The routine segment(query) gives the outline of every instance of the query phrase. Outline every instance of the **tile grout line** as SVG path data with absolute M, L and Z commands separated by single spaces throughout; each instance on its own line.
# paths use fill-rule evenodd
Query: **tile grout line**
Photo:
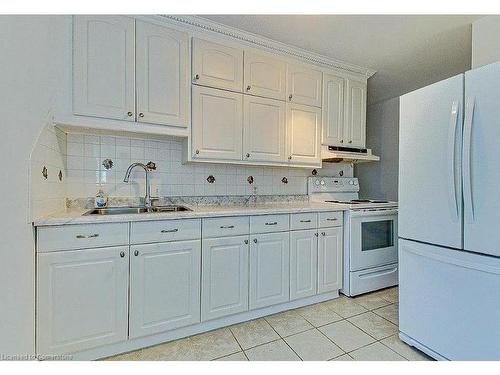
M 284 337 L 280 335 L 272 325 L 272 324 L 267 321 L 266 317 L 263 318 L 266 320 L 266 321 L 276 333 L 280 338 L 297 356 L 301 361 L 303 361 L 302 357 L 299 356 L 290 346 L 286 341 Z M 297 313 L 300 317 L 302 317 L 301 315 Z M 296 309 L 292 310 L 290 311 L 295 311 Z M 310 324 L 309 321 L 308 323 Z M 304 332 L 306 331 L 301 331 Z M 302 332 L 297 332 L 300 333 Z M 279 340 L 274 340 L 277 341 Z M 289 336 L 291 336 L 290 334 Z
M 231 327 L 232 326 L 228 327 L 228 329 L 233 337 L 237 343 L 241 350 L 241 351 L 245 357 L 249 362 L 249 359 L 243 349 L 237 338 L 231 328 Z M 233 354 L 235 354 L 234 352 Z M 230 355 L 232 355 L 231 353 Z

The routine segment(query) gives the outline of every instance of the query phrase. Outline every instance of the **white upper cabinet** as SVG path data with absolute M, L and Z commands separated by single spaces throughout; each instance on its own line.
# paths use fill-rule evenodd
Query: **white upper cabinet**
M 286 62 L 281 60 L 270 57 L 270 56 L 249 51 L 245 51 L 244 58 L 244 91 L 249 94 L 259 96 L 281 100 L 286 100 L 287 95 L 286 90 Z
M 321 118 L 321 108 L 313 107 L 304 105 L 287 103 L 287 153 L 289 162 L 293 164 L 320 165 L 321 161 L 320 154 Z
M 187 127 L 189 110 L 189 41 L 188 34 L 146 22 L 137 21 L 136 28 L 136 75 L 137 97 L 137 121 L 158 124 Z
M 134 338 L 166 331 L 200 322 L 200 285 L 201 263 L 201 240 L 177 241 L 166 243 L 139 245 L 131 245 L 130 280 L 130 337 Z
M 192 82 L 196 84 L 218 88 L 234 91 L 242 92 L 243 84 L 243 50 L 219 44 L 196 38 L 193 38 L 192 61 Z
M 287 100 L 293 103 L 303 104 L 312 106 L 321 107 L 322 99 L 322 73 L 320 70 L 316 70 L 309 66 L 303 65 L 288 64 L 287 81 Z
M 242 94 L 199 86 L 192 86 L 192 93 L 193 112 L 192 119 L 192 158 L 197 159 L 228 160 L 242 160 L 242 147 L 243 99 Z
M 37 260 L 37 354 L 61 354 L 72 353 L 127 340 L 128 310 L 128 283 L 129 261 L 128 246 L 66 251 L 37 254 Z
M 322 144 L 329 145 L 342 145 L 344 142 L 343 136 L 344 126 L 344 88 L 345 82 L 344 78 L 324 73 L 323 78 L 323 94 L 322 113 L 323 117 L 322 136 Z
M 243 100 L 244 104 L 244 112 L 243 117 L 244 121 L 243 130 L 244 135 L 243 156 L 243 160 L 254 161 L 261 161 L 284 162 L 286 159 L 285 155 L 286 149 L 286 134 L 285 130 L 286 110 L 285 102 L 276 100 L 245 95 Z
M 344 146 L 351 147 L 364 148 L 366 144 L 366 113 L 367 87 L 366 82 L 364 82 L 348 79 L 346 81 L 346 92 L 344 112 L 345 117 L 344 138 Z
M 73 113 L 80 115 L 135 121 L 135 22 L 133 18 L 118 16 L 74 16 L 73 76 Z

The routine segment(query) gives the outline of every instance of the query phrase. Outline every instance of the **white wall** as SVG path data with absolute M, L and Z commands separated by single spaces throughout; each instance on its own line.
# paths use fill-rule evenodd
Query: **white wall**
M 10 355 L 30 355 L 34 353 L 34 247 L 32 226 L 29 222 L 29 178 L 30 156 L 39 134 L 45 125 L 55 99 L 55 89 L 61 64 L 66 64 L 62 49 L 69 34 L 69 16 L 0 16 L 0 44 L 2 48 L 0 55 L 0 114 L 1 121 L 0 158 L 2 162 L 0 193 L 2 200 L 0 222 L 0 358 L 6 359 Z
M 496 15 L 497 16 L 485 16 L 472 23 L 472 69 L 494 62 L 500 61 L 500 16 Z
M 397 200 L 398 194 L 398 170 L 399 124 L 399 96 L 367 107 L 367 146 L 372 149 L 374 154 L 380 156 L 380 161 L 375 163 L 357 164 L 354 172 L 360 181 L 360 197 L 367 198 L 378 199 Z

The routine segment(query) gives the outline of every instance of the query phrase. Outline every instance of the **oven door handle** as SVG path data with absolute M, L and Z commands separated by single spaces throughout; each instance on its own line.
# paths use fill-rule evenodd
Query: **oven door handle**
M 381 216 L 393 216 L 398 214 L 398 210 L 396 209 L 383 209 L 378 210 L 372 210 L 374 211 L 366 210 L 360 210 L 358 211 L 354 210 L 348 211 L 349 215 L 352 217 L 360 217 Z

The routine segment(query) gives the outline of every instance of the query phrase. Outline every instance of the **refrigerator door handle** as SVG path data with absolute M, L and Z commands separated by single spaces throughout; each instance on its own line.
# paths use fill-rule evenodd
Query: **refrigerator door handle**
M 455 152 L 456 146 L 456 135 L 458 123 L 459 108 L 459 104 L 457 100 L 454 100 L 452 103 L 450 117 L 449 137 L 448 142 L 448 154 L 449 162 L 448 177 L 451 188 L 449 196 L 450 201 L 450 205 L 454 214 L 455 219 L 458 220 L 459 218 L 459 211 L 457 194 L 456 177 L 456 156 Z
M 471 143 L 473 120 L 475 104 L 475 97 L 469 97 L 466 102 L 464 120 L 463 154 L 463 161 L 462 165 L 464 205 L 465 220 L 471 224 L 474 220 L 474 214 L 471 181 Z

